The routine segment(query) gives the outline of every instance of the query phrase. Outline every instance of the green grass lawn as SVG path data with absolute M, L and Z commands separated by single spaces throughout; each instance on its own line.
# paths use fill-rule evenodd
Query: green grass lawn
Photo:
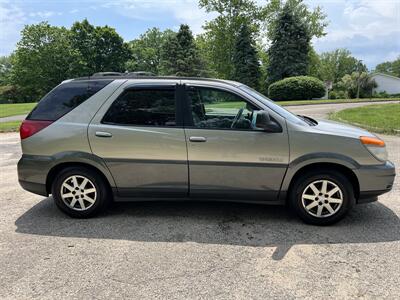
M 356 126 L 364 128 L 374 132 L 392 134 L 396 135 L 400 135 L 400 104 L 382 104 L 378 105 L 370 105 L 362 107 L 346 109 L 330 115 L 331 119 L 356 125 Z
M 5 117 L 17 115 L 20 115 L 29 113 L 37 103 L 19 103 L 15 104 L 0 104 L 0 118 Z
M 13 132 L 18 131 L 21 123 L 21 121 L 12 121 L 10 122 L 0 122 L 0 132 Z
M 381 101 L 399 101 L 400 98 L 382 98 L 378 99 L 352 99 L 322 100 L 303 100 L 285 101 L 275 102 L 278 104 L 283 106 L 292 105 L 316 104 L 333 103 L 345 103 L 358 102 Z M 18 103 L 16 104 L 0 104 L 0 118 L 5 117 L 17 115 L 21 115 L 29 113 L 34 107 L 37 103 Z M 241 108 L 241 102 L 226 102 L 224 103 L 220 103 L 209 105 L 205 105 L 209 108 Z
M 323 100 L 304 100 L 282 101 L 274 102 L 282 106 L 298 105 L 313 104 L 319 104 L 342 103 L 347 103 L 368 102 L 391 101 L 399 101 L 400 98 L 377 98 L 375 99 L 339 99 L 331 100 L 333 99 Z M 242 107 L 243 102 L 222 102 L 224 103 L 206 104 L 206 108 L 212 109 L 213 108 L 233 108 L 237 109 Z

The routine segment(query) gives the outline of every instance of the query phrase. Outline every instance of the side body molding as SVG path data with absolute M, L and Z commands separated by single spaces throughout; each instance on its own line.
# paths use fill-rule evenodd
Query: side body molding
M 111 187 L 116 187 L 115 182 L 113 177 L 111 173 L 107 167 L 103 159 L 96 155 L 91 153 L 75 151 L 64 152 L 58 153 L 53 156 L 54 162 L 55 162 L 52 168 L 62 163 L 84 163 L 92 166 L 100 170 L 107 179 Z
M 83 163 L 91 166 L 99 170 L 106 178 L 113 189 L 116 186 L 113 178 L 103 159 L 91 153 L 75 151 L 69 151 L 67 152 L 61 152 L 51 156 L 23 154 L 19 164 L 23 164 L 24 167 L 18 169 L 20 180 L 40 184 L 46 183 L 51 170 L 63 163 Z

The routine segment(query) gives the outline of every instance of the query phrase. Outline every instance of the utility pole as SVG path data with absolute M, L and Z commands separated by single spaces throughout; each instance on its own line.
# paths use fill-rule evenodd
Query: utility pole
M 360 71 L 361 67 L 360 69 L 362 62 L 362 60 L 359 60 L 358 65 L 358 71 L 357 86 L 357 94 L 356 98 L 359 99 L 360 89 L 360 81 L 361 73 Z

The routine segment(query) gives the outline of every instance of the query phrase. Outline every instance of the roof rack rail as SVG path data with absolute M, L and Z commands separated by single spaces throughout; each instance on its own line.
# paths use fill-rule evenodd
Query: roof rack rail
M 126 75 L 126 74 L 119 72 L 96 72 L 98 73 L 94 73 L 91 77 L 95 77 L 112 76 L 121 76 Z
M 124 73 L 116 72 L 101 72 L 95 73 L 91 76 L 82 77 L 71 79 L 72 80 L 89 80 L 93 79 L 97 80 L 102 79 L 158 79 L 187 80 L 205 81 L 220 82 L 234 86 L 242 85 L 241 83 L 233 81 L 220 79 L 211 78 L 197 77 L 190 77 L 169 75 L 160 76 L 154 75 L 150 72 L 142 71 L 135 72 Z
M 150 76 L 156 76 L 154 73 L 145 71 L 137 71 L 135 72 L 128 72 L 124 73 L 120 72 L 99 72 L 95 73 L 91 76 L 89 77 L 109 77 L 114 76 L 118 77 L 120 76 L 131 77 Z
M 143 71 L 137 71 L 135 72 L 130 72 L 126 74 L 129 76 L 155 76 L 157 75 L 151 72 Z

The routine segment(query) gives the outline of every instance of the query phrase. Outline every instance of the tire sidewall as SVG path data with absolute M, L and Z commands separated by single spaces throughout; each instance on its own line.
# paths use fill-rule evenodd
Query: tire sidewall
M 300 218 L 307 223 L 317 225 L 330 225 L 342 219 L 355 204 L 354 192 L 351 184 L 347 178 L 338 172 L 332 171 L 327 171 L 323 172 L 316 172 L 308 173 L 300 178 L 296 181 L 290 194 L 291 206 Z M 341 208 L 333 216 L 322 218 L 320 218 L 310 215 L 302 205 L 302 195 L 306 187 L 311 183 L 320 180 L 328 180 L 334 183 L 341 189 L 343 196 L 343 202 Z
M 93 216 L 99 213 L 105 207 L 107 203 L 108 191 L 105 184 L 103 179 L 97 173 L 85 168 L 81 167 L 69 167 L 62 170 L 56 177 L 52 185 L 52 193 L 54 201 L 58 208 L 68 215 L 72 217 L 79 218 L 84 218 Z M 78 211 L 71 208 L 66 205 L 63 200 L 61 196 L 61 187 L 64 181 L 69 177 L 74 175 L 83 176 L 87 178 L 92 182 L 96 189 L 96 200 L 94 204 L 88 209 L 83 211 Z

